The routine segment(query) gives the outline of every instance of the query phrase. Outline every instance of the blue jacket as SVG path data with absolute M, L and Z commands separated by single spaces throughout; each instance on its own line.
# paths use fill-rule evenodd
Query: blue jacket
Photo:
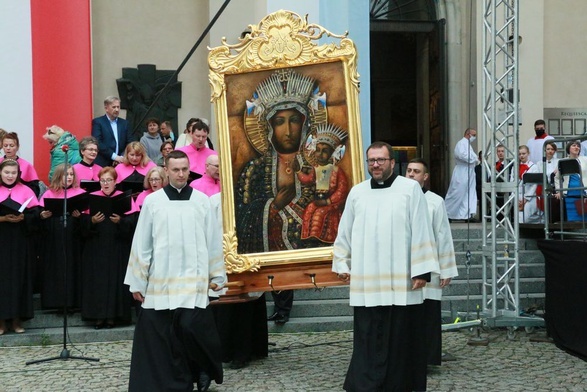
M 126 145 L 132 141 L 128 128 L 128 123 L 126 120 L 119 117 L 117 120 L 118 136 L 118 151 L 116 151 L 116 142 L 110 122 L 106 115 L 92 119 L 92 130 L 91 134 L 98 140 L 98 154 L 96 158 L 95 163 L 103 167 L 112 165 L 112 154 L 115 153 L 120 156 L 124 155 Z

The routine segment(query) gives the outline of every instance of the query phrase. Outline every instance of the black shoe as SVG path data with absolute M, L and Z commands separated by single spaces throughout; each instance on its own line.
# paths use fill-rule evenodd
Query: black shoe
M 197 391 L 200 392 L 204 392 L 208 391 L 211 384 L 211 380 L 209 376 L 206 372 L 202 371 L 201 370 L 197 383 Z
M 249 364 L 246 361 L 234 360 L 230 363 L 229 367 L 232 369 L 240 369 L 245 367 Z
M 267 321 L 274 321 L 280 316 L 278 312 L 274 312 L 271 316 L 267 317 Z
M 274 320 L 275 324 L 279 325 L 283 325 L 287 322 L 289 321 L 289 316 L 278 314 L 276 318 Z
M 100 330 L 101 329 L 104 327 L 104 322 L 102 321 L 103 322 L 98 322 L 94 325 L 94 329 L 96 330 Z

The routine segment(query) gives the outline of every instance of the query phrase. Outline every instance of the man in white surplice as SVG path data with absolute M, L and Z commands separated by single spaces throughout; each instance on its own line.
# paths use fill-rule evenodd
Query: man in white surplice
M 465 132 L 463 137 L 456 145 L 454 151 L 456 165 L 453 171 L 448 191 L 445 198 L 445 202 L 448 218 L 454 220 L 465 220 L 470 219 L 477 213 L 477 198 L 475 185 L 475 167 L 478 163 L 478 159 L 477 155 L 470 144 L 476 139 L 476 129 L 468 128 Z
M 142 304 L 134 333 L 129 386 L 130 391 L 193 390 L 193 382 L 197 383 L 198 390 L 208 390 L 211 380 L 222 383 L 221 345 L 209 304 L 208 289 L 221 290 L 227 280 L 222 254 L 221 232 L 207 196 L 187 185 L 190 167 L 188 157 L 182 151 L 172 151 L 166 158 L 165 171 L 169 178 L 169 185 L 149 195 L 145 199 L 134 235 L 125 281 L 135 299 Z
M 458 276 L 452 234 L 445 207 L 443 198 L 424 187 L 429 175 L 428 164 L 420 158 L 413 158 L 407 165 L 406 176 L 418 182 L 424 192 L 427 203 L 435 240 L 440 270 L 440 274 L 432 274 L 430 282 L 424 288 L 427 328 L 428 365 L 441 365 L 442 355 L 441 310 L 442 289 L 450 284 L 452 278 Z
M 393 173 L 394 162 L 392 147 L 387 143 L 375 142 L 367 150 L 368 168 L 372 178 L 358 184 L 351 189 L 342 215 L 333 249 L 333 270 L 343 282 L 350 282 L 350 304 L 354 311 L 353 352 L 344 385 L 346 391 L 385 391 L 426 390 L 426 363 L 425 316 L 423 288 L 430 279 L 431 273 L 439 273 L 439 269 L 426 200 L 418 183 Z

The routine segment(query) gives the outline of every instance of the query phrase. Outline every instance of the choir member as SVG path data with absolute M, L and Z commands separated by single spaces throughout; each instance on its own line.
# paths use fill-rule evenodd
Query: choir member
M 80 154 L 82 158 L 81 162 L 74 165 L 73 168 L 79 181 L 99 181 L 98 175 L 102 167 L 94 163 L 98 153 L 98 142 L 96 138 L 90 136 L 82 139 L 80 143 Z
M 117 180 L 117 184 L 123 183 L 137 183 L 142 184 L 147 173 L 151 168 L 157 166 L 149 158 L 143 145 L 139 142 L 131 142 L 126 146 L 123 161 L 122 163 L 116 166 L 116 170 L 118 178 Z M 133 193 L 137 192 L 134 186 L 131 186 Z
M 82 214 L 82 232 L 85 238 L 82 261 L 82 318 L 94 320 L 94 329 L 109 328 L 114 327 L 116 322 L 125 323 L 130 323 L 130 314 L 131 298 L 128 292 L 128 288 L 123 282 L 130 251 L 130 244 L 136 223 L 136 214 L 137 210 L 133 203 L 132 208 L 123 215 L 113 214 L 107 216 L 102 212 Z M 99 174 L 101 190 L 90 194 L 100 197 L 110 198 L 118 195 L 122 192 L 116 190 L 117 173 L 113 167 L 103 167 Z
M 135 203 L 137 207 L 141 208 L 144 202 L 145 197 L 160 189 L 164 187 L 168 184 L 167 176 L 163 167 L 157 166 L 150 169 L 145 177 L 144 183 L 143 183 L 145 190 L 138 195 L 136 199 Z
M 24 333 L 22 321 L 33 317 L 32 282 L 32 268 L 31 235 L 38 217 L 38 201 L 33 191 L 22 183 L 20 179 L 20 170 L 18 162 L 13 159 L 4 159 L 0 164 L 0 238 L 2 238 L 2 257 L 0 257 L 0 335 L 6 333 L 8 328 L 7 321 L 12 319 L 12 329 L 17 333 Z M 8 146 L 9 155 L 13 147 L 10 143 L 3 145 Z M 11 142 L 15 139 L 7 139 Z
M 58 211 L 49 209 L 49 202 L 59 200 L 59 204 L 63 206 L 63 200 L 66 196 L 69 203 L 72 203 L 71 199 L 86 192 L 79 185 L 76 174 L 72 166 L 68 164 L 61 164 L 56 167 L 48 189 L 39 200 L 42 210 L 40 214 L 42 235 L 42 250 L 40 254 L 41 264 L 41 304 L 44 309 L 79 308 L 80 304 L 81 250 L 80 221 L 81 212 L 76 208 L 66 215 L 66 223 L 64 227 L 63 214 L 63 207 Z
M 17 161 L 20 169 L 20 182 L 30 187 L 38 198 L 40 194 L 39 178 L 35 169 L 32 164 L 17 155 L 20 147 L 18 135 L 14 132 L 7 132 L 2 139 L 2 148 L 4 152 L 4 156 L 0 158 L 0 163 L 5 159 L 12 159 Z

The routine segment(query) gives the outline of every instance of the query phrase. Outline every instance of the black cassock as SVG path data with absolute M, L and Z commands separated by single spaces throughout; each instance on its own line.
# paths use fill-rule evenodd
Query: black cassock
M 259 298 L 248 302 L 227 304 L 215 304 L 210 307 L 213 311 L 218 331 L 222 344 L 222 362 L 228 362 L 235 361 L 246 362 L 256 359 L 266 358 L 268 355 L 268 335 L 267 316 L 265 294 L 263 293 Z
M 84 214 L 81 218 L 82 234 L 85 238 L 82 256 L 82 300 L 81 313 L 83 318 L 98 320 L 112 319 L 124 323 L 129 323 L 131 319 L 130 311 L 132 296 L 129 291 L 129 287 L 123 283 L 130 253 L 130 246 L 137 220 L 137 213 L 122 215 L 119 224 L 114 224 L 108 216 L 101 222 L 95 225 L 91 221 L 91 216 Z
M 81 299 L 81 263 L 82 241 L 80 233 L 80 218 L 75 218 L 70 215 L 67 216 L 67 223 L 65 231 L 63 224 L 63 217 L 54 215 L 41 221 L 41 251 L 39 255 L 39 265 L 41 285 L 41 304 L 44 309 L 62 308 L 65 304 L 65 262 L 67 262 L 67 308 L 79 308 Z
M 36 207 L 24 210 L 25 219 L 18 223 L 0 222 L 0 234 L 2 253 L 0 260 L 0 320 L 19 318 L 24 321 L 33 317 L 33 303 L 32 266 L 34 255 L 33 248 L 33 233 L 38 223 L 39 209 Z

